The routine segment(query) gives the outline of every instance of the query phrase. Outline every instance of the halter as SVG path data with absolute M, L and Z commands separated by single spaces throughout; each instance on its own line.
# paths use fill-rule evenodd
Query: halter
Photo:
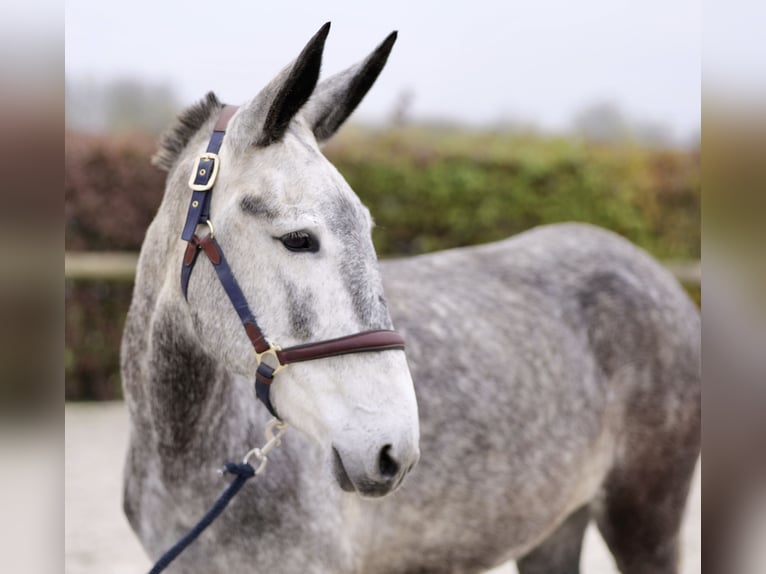
M 371 330 L 333 339 L 299 345 L 283 349 L 266 339 L 215 237 L 215 230 L 210 217 L 211 196 L 221 163 L 218 155 L 230 119 L 237 110 L 237 106 L 225 106 L 216 123 L 205 153 L 196 160 L 189 183 L 192 194 L 181 238 L 187 242 L 181 273 L 181 289 L 187 301 L 188 283 L 199 253 L 204 252 L 214 269 L 226 293 L 238 314 L 247 335 L 255 351 L 257 363 L 255 382 L 256 395 L 274 417 L 279 418 L 270 400 L 270 387 L 275 375 L 292 363 L 307 361 L 352 353 L 404 349 L 404 340 L 397 332 L 390 330 Z M 207 225 L 209 232 L 201 238 L 195 234 L 199 225 Z M 271 365 L 265 361 L 266 357 L 270 357 Z

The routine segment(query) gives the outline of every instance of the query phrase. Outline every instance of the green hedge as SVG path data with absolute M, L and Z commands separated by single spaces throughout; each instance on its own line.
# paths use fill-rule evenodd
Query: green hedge
M 373 130 L 350 126 L 324 150 L 369 208 L 377 222 L 373 238 L 380 256 L 405 255 L 496 240 L 544 223 L 573 220 L 590 222 L 619 232 L 662 259 L 698 259 L 700 254 L 700 186 L 698 153 L 673 150 L 649 150 L 634 146 L 598 147 L 571 140 L 533 136 L 426 128 Z M 67 247 L 71 249 L 139 249 L 144 231 L 161 200 L 163 175 L 148 164 L 153 149 L 148 139 L 117 140 L 67 135 L 66 188 Z M 130 285 L 120 283 L 66 281 L 66 395 L 68 399 L 103 399 L 119 397 L 119 342 L 130 295 Z
M 607 148 L 590 146 L 568 140 L 477 133 L 402 130 L 378 132 L 353 132 L 327 148 L 327 154 L 372 212 L 377 224 L 373 239 L 381 256 L 411 254 L 496 240 L 541 224 L 574 220 L 593 223 L 619 232 L 661 258 L 698 258 L 700 250 L 699 199 L 699 154 L 679 151 L 650 151 L 631 146 Z

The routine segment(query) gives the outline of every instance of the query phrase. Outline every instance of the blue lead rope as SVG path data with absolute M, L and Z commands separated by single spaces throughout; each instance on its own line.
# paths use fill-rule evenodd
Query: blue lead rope
M 247 462 L 241 463 L 226 463 L 223 468 L 223 472 L 231 474 L 236 477 L 209 510 L 191 530 L 177 543 L 163 554 L 150 571 L 149 574 L 158 574 L 164 570 L 219 516 L 248 480 L 255 476 L 255 469 Z

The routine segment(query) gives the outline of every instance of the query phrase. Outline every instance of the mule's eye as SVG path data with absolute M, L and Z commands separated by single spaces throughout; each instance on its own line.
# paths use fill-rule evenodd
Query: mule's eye
M 294 231 L 296 232 L 291 232 L 279 238 L 282 243 L 288 250 L 298 252 L 317 252 L 319 249 L 319 241 L 306 231 Z

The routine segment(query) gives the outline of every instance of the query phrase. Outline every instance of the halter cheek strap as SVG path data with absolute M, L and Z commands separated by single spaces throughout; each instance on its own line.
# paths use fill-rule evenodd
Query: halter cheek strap
M 196 160 L 189 184 L 192 190 L 192 195 L 181 237 L 185 241 L 191 240 L 198 225 L 207 223 L 210 216 L 210 200 L 220 165 L 218 154 L 222 145 L 228 123 L 238 108 L 237 106 L 225 106 L 216 123 L 205 153 Z
M 404 349 L 404 339 L 393 330 L 372 330 L 334 339 L 300 345 L 284 349 L 268 341 L 260 328 L 215 236 L 215 230 L 210 217 L 210 200 L 220 166 L 219 151 L 222 145 L 228 122 L 237 110 L 237 106 L 225 106 L 217 121 L 205 153 L 196 160 L 189 184 L 192 194 L 181 237 L 187 244 L 181 271 L 181 289 L 187 301 L 188 286 L 192 271 L 200 253 L 204 253 L 212 265 L 226 293 L 237 313 L 256 354 L 257 366 L 255 381 L 256 395 L 274 417 L 279 418 L 270 399 L 270 388 L 276 374 L 292 363 L 325 358 L 353 353 Z M 207 225 L 209 232 L 201 238 L 195 234 L 199 225 Z

